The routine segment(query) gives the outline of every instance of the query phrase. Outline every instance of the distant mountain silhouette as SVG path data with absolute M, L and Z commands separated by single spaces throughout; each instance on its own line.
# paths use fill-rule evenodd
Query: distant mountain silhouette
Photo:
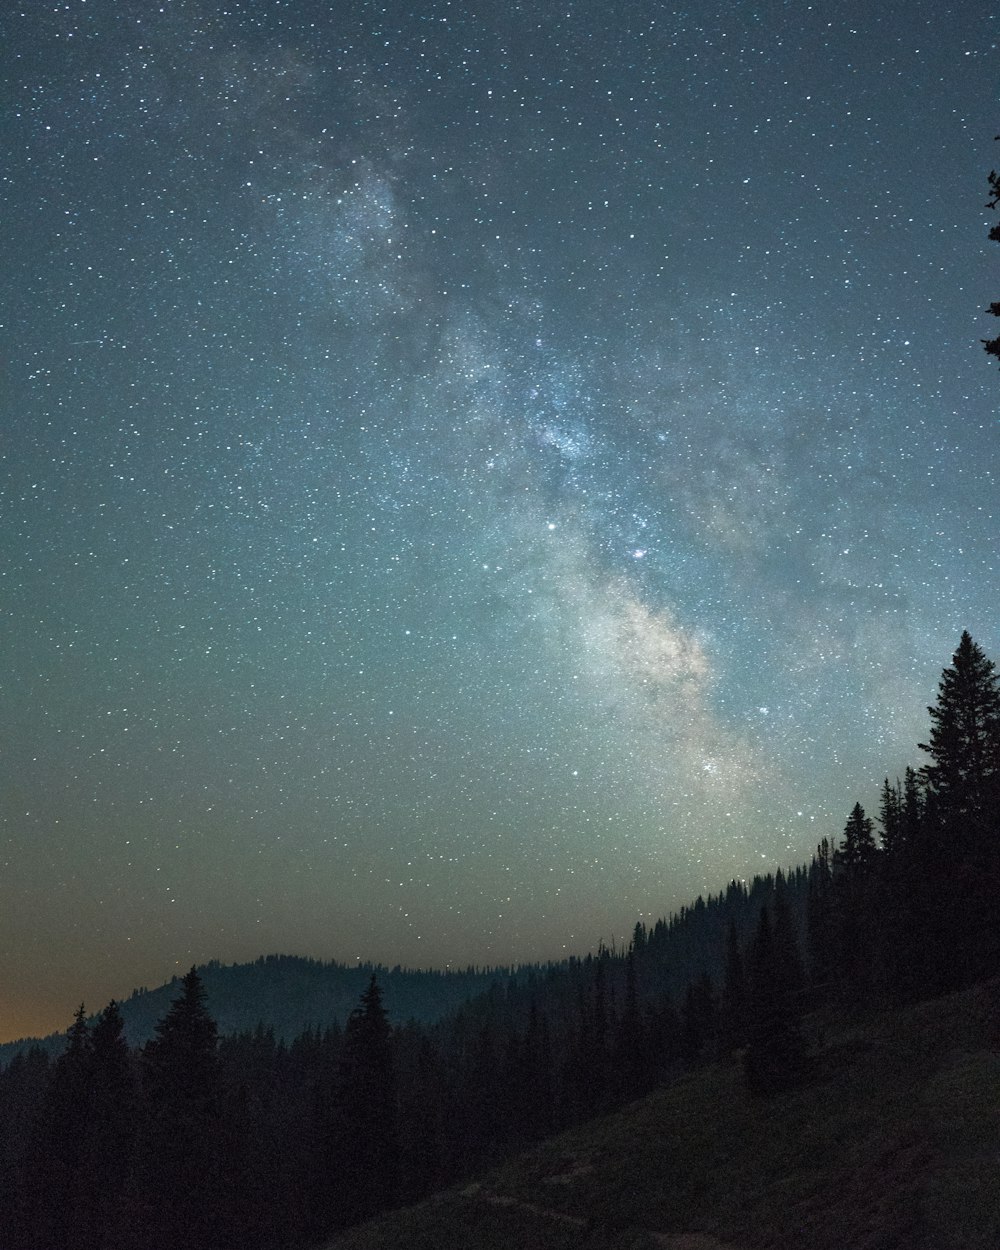
M 289 1042 L 309 1029 L 324 1029 L 335 1023 L 342 1026 L 375 972 L 384 993 L 385 1008 L 393 1025 L 413 1020 L 428 1024 L 452 1012 L 496 982 L 503 984 L 517 971 L 511 968 L 470 968 L 452 971 L 415 970 L 364 963 L 351 964 L 274 954 L 260 957 L 252 963 L 224 965 L 215 960 L 198 968 L 207 996 L 207 1005 L 222 1035 L 252 1031 L 260 1025 L 273 1030 L 276 1038 Z M 178 992 L 181 977 L 153 989 L 139 988 L 120 1004 L 128 1044 L 140 1046 L 153 1036 L 155 1024 L 166 1013 Z M 65 1031 L 42 1038 L 26 1038 L 0 1045 L 0 1069 L 17 1054 L 36 1044 L 55 1055 L 65 1048 Z M 104 1003 L 87 1003 L 88 1010 L 95 1016 Z

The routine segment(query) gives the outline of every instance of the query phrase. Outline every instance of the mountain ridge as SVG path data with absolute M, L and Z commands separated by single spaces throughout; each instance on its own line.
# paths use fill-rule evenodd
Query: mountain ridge
M 347 964 L 302 956 L 273 954 L 242 963 L 226 964 L 213 960 L 197 967 L 205 989 L 208 1005 L 222 1035 L 252 1031 L 261 1026 L 274 1032 L 276 1039 L 290 1042 L 308 1030 L 343 1025 L 374 973 L 384 990 L 387 1014 L 395 1025 L 414 1020 L 428 1024 L 453 1011 L 495 983 L 504 984 L 522 968 L 491 967 L 456 970 L 411 969 L 366 962 Z M 156 1022 L 164 1016 L 179 989 L 181 977 L 175 976 L 158 987 L 136 989 L 119 1003 L 128 1044 L 138 1047 L 153 1036 Z M 65 1047 L 66 1034 L 63 1030 L 40 1038 L 23 1038 L 0 1044 L 0 1069 L 17 1055 L 37 1045 L 54 1057 Z

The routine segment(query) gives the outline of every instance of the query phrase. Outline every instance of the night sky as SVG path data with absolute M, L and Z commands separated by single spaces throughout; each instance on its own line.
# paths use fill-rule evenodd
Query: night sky
M 995 16 L 974 3 L 626 3 L 315 3 L 311 0 L 38 0 L 0 17 L 3 78 L 0 498 L 0 1038 L 66 1027 L 81 997 L 90 1009 L 208 959 L 241 960 L 272 951 L 433 967 L 580 955 L 739 877 L 806 861 L 821 836 L 838 837 L 855 800 L 875 814 L 881 778 L 920 763 L 927 704 L 964 628 L 997 659 L 998 374 L 977 341 L 997 332 L 983 308 L 1000 296 L 1000 252 L 988 241 L 987 172 L 1000 161 Z

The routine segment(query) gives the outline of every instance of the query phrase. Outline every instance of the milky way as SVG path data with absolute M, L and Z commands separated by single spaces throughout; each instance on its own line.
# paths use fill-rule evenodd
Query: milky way
M 880 778 L 916 763 L 935 684 L 964 627 L 997 659 L 997 376 L 977 341 L 994 332 L 982 310 L 1000 291 L 985 205 L 998 116 L 995 43 L 974 6 L 761 5 L 557 5 L 66 2 L 4 16 L 2 559 L 0 1034 L 63 1027 L 81 996 L 91 1007 L 207 958 L 244 959 L 272 950 L 416 965 L 499 963 L 582 953 L 737 877 L 804 861 L 859 799 L 874 811 Z

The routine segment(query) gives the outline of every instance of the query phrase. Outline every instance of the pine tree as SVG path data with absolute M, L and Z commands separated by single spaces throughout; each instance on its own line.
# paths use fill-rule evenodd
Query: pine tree
M 342 1222 L 353 1223 L 394 1205 L 398 1199 L 400 1175 L 398 1106 L 391 1026 L 382 1003 L 381 992 L 374 973 L 359 1005 L 350 1016 L 344 1034 L 338 1103 L 342 1152 L 335 1165 L 339 1174 Z
M 805 1047 L 801 1029 L 802 995 L 786 980 L 787 970 L 795 964 L 776 942 L 768 908 L 764 906 L 761 911 L 750 954 L 749 1038 L 743 1057 L 744 1078 L 751 1093 L 765 1095 L 773 1094 L 792 1087 L 802 1080 L 806 1072 Z
M 444 1185 L 448 1179 L 445 1145 L 447 1130 L 450 1125 L 446 1123 L 445 1072 L 438 1049 L 419 1025 L 412 1021 L 397 1032 L 398 1084 L 400 1095 L 400 1111 L 401 1201 L 408 1206 Z
M 218 1050 L 220 1090 L 220 1149 L 219 1190 L 212 1198 L 219 1211 L 219 1228 L 226 1230 L 231 1246 L 246 1250 L 260 1250 L 295 1244 L 297 1229 L 294 1216 L 298 1206 L 291 1198 L 294 1153 L 280 1132 L 290 1099 L 279 1091 L 280 1069 L 284 1051 L 277 1043 L 272 1029 L 261 1024 L 256 1030 L 221 1038 Z
M 102 1247 L 107 1230 L 120 1221 L 136 1133 L 136 1087 L 122 1019 L 117 1003 L 113 999 L 97 1020 L 91 1032 L 88 1071 L 90 1093 L 88 1137 L 83 1169 L 88 1200 L 86 1216 L 76 1230 L 76 1247 Z
M 583 1074 L 590 1092 L 592 1113 L 601 1109 L 606 1101 L 609 1075 L 608 1064 L 609 1015 L 607 997 L 606 971 L 609 958 L 607 951 L 602 946 L 593 964 L 593 981 L 591 1001 L 589 1040 L 589 1052 L 585 1057 L 585 1069 Z
M 856 803 L 849 816 L 845 826 L 843 840 L 835 852 L 833 859 L 835 870 L 839 868 L 841 877 L 845 877 L 854 885 L 859 884 L 871 875 L 878 852 L 874 831 L 874 823 L 866 814 L 860 803 Z
M 23 1168 L 19 1218 L 22 1246 L 50 1250 L 61 1250 L 76 1245 L 76 1230 L 86 1205 L 83 1177 L 83 1164 L 86 1156 L 91 1094 L 88 1070 L 91 1042 L 85 1007 L 81 1004 L 67 1033 L 65 1049 L 55 1063 L 41 1108 L 37 1128 Z
M 860 803 L 856 803 L 847 820 L 842 841 L 833 856 L 834 913 L 837 950 L 836 973 L 844 1000 L 859 1004 L 870 995 L 875 983 L 875 962 L 883 957 L 875 939 L 877 890 L 876 867 L 879 852 L 874 837 L 874 822 L 868 817 Z
M 829 839 L 823 838 L 818 847 L 809 867 L 807 893 L 807 943 L 810 986 L 815 999 L 827 998 L 833 984 L 836 970 L 833 895 L 833 877 L 832 854 Z
M 36 1156 L 31 1152 L 42 1119 L 45 1096 L 52 1072 L 48 1054 L 37 1044 L 19 1053 L 0 1072 L 0 1229 L 5 1230 L 7 1243 L 18 1248 L 30 1244 L 28 1232 L 33 1224 L 27 1203 L 34 1188 Z
M 776 872 L 773 905 L 773 941 L 776 978 L 783 987 L 790 1000 L 796 1005 L 796 1012 L 800 1014 L 806 986 L 805 969 L 801 958 L 795 924 L 788 898 L 788 889 L 783 871 Z
M 742 953 L 735 920 L 731 918 L 727 927 L 726 958 L 720 1016 L 720 1053 L 726 1057 L 743 1046 L 747 1039 L 747 987 Z
M 714 1048 L 717 1032 L 717 1007 L 713 984 L 709 974 L 705 972 L 695 980 L 689 983 L 686 990 L 682 1012 L 682 1051 L 685 1062 L 691 1066 L 703 1060 L 710 1045 Z
M 916 771 L 907 765 L 904 776 L 901 805 L 901 826 L 904 845 L 908 847 L 915 846 L 924 817 L 925 802 L 922 783 Z
M 939 686 L 937 704 L 928 708 L 932 723 L 929 742 L 918 744 L 932 759 L 921 771 L 929 798 L 940 819 L 977 824 L 989 820 L 994 828 L 1000 815 L 996 810 L 997 784 L 1000 777 L 1000 683 L 993 664 L 965 630 L 953 658 L 952 666 L 944 670 Z
M 908 957 L 911 941 L 909 932 L 908 913 L 912 904 L 909 867 L 916 839 L 915 831 L 911 829 L 905 815 L 904 786 L 898 778 L 894 785 L 885 777 L 880 798 L 879 823 L 882 829 L 881 892 L 877 904 L 888 988 L 895 997 L 908 994 L 904 988 L 909 976 Z
M 643 1022 L 639 1007 L 634 951 L 631 947 L 625 958 L 625 999 L 622 1014 L 618 1023 L 614 1051 L 614 1066 L 617 1079 L 619 1097 L 625 1099 L 634 1097 L 645 1088 L 647 1064 Z
M 302 1195 L 303 1220 L 306 1226 L 308 1240 L 319 1240 L 341 1221 L 340 1196 L 339 1156 L 346 1149 L 338 1102 L 340 1090 L 343 1035 L 339 1029 L 331 1028 L 324 1031 L 310 1029 L 292 1044 L 290 1058 L 302 1092 L 301 1125 L 297 1139 L 292 1142 L 295 1159 L 296 1185 Z
M 206 1008 L 206 995 L 195 967 L 181 981 L 181 993 L 155 1028 L 155 1037 L 145 1045 L 141 1055 L 143 1116 L 133 1214 L 146 1224 L 145 1246 L 151 1250 L 181 1245 L 202 1250 L 224 1240 L 212 1199 L 218 1191 L 219 1096 L 216 1024 Z
M 966 630 L 939 684 L 937 704 L 928 708 L 932 723 L 929 741 L 919 745 L 931 758 L 920 772 L 925 793 L 918 869 L 926 881 L 936 883 L 938 914 L 930 919 L 932 986 L 939 990 L 996 973 L 1000 952 L 1000 933 L 994 919 L 1000 894 L 1000 681 L 993 665 Z
M 887 860 L 897 862 L 904 851 L 905 841 L 903 822 L 903 800 L 902 783 L 897 779 L 895 785 L 890 784 L 888 777 L 885 777 L 880 797 L 879 822 L 882 829 L 881 841 Z

